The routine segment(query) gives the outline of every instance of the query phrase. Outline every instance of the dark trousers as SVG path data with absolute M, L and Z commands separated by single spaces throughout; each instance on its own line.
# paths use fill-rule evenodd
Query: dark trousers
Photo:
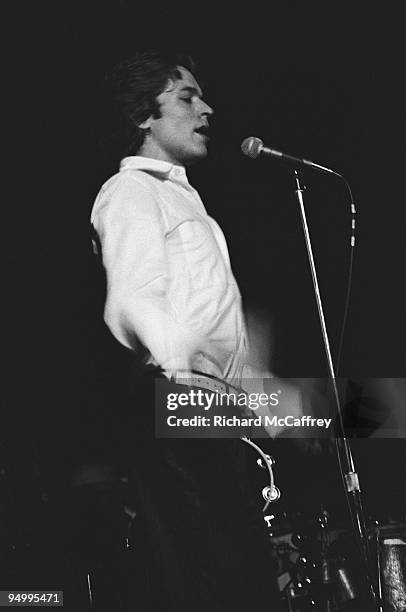
M 128 432 L 132 432 L 131 454 L 133 458 L 131 475 L 137 501 L 134 582 L 128 586 L 134 602 L 133 610 L 139 612 L 208 612 L 274 612 L 280 610 L 279 596 L 276 583 L 269 539 L 259 503 L 253 498 L 246 455 L 252 451 L 240 439 L 156 439 L 153 430 L 153 411 L 150 400 L 152 389 L 144 384 L 143 393 L 137 392 L 138 404 L 129 423 Z

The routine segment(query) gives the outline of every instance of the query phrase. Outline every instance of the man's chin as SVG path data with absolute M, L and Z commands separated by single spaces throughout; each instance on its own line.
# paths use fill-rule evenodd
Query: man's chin
M 207 157 L 208 153 L 208 151 L 206 147 L 199 147 L 199 149 L 196 149 L 188 154 L 183 162 L 186 165 L 191 165 L 200 161 Z

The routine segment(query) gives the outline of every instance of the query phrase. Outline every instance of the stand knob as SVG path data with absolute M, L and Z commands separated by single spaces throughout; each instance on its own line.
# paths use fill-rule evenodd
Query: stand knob
M 281 493 L 277 486 L 273 486 L 272 488 L 269 486 L 267 486 L 262 489 L 262 495 L 264 500 L 268 502 L 274 502 L 280 499 Z
M 275 462 L 273 458 L 269 455 L 265 455 L 267 463 L 271 466 L 275 464 Z M 262 459 L 263 458 L 258 458 L 257 460 L 257 464 L 260 468 L 265 469 L 267 468 Z

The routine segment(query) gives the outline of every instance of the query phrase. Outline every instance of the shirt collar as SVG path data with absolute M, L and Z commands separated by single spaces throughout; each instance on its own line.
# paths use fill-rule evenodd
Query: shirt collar
M 129 156 L 121 160 L 120 167 L 120 171 L 131 169 L 135 169 L 148 172 L 189 185 L 186 173 L 185 168 L 181 166 L 173 164 L 169 162 L 141 156 Z

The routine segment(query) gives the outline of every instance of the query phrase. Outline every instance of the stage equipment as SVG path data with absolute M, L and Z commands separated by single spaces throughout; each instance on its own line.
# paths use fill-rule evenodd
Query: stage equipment
M 241 149 L 244 154 L 255 159 L 262 153 L 271 157 L 278 157 L 296 166 L 294 173 L 296 187 L 295 192 L 299 205 L 301 218 L 310 267 L 325 351 L 330 381 L 336 408 L 336 417 L 335 421 L 336 429 L 336 451 L 342 479 L 353 527 L 356 534 L 366 579 L 370 592 L 371 604 L 376 610 L 380 610 L 380 603 L 376 595 L 371 570 L 372 565 L 370 556 L 369 545 L 362 504 L 360 484 L 350 446 L 345 434 L 341 403 L 338 390 L 336 375 L 332 358 L 319 287 L 306 215 L 303 196 L 305 188 L 301 174 L 297 168 L 302 167 L 308 167 L 335 175 L 345 182 L 351 198 L 352 234 L 350 242 L 351 248 L 350 272 L 352 267 L 353 250 L 355 243 L 354 233 L 355 227 L 355 208 L 350 187 L 345 178 L 335 171 L 310 161 L 297 158 L 265 147 L 260 139 L 253 137 L 249 137 L 242 142 Z M 346 312 L 348 307 L 349 293 L 348 288 L 346 304 Z
M 370 589 L 370 596 L 377 610 L 381 607 L 376 596 L 371 570 L 371 563 L 365 519 L 363 510 L 359 480 L 348 439 L 345 434 L 341 403 L 339 395 L 336 376 L 331 354 L 330 346 L 318 282 L 305 210 L 303 194 L 305 189 L 302 178 L 298 170 L 295 170 L 296 195 L 298 200 L 305 240 L 311 272 L 324 345 L 325 349 L 330 380 L 336 407 L 336 450 L 345 492 L 354 529 L 358 540 L 361 557 L 364 563 L 365 576 Z M 351 196 L 351 209 L 355 209 Z M 351 249 L 355 241 L 351 240 Z
M 342 177 L 338 173 L 324 166 L 315 163 L 309 160 L 298 158 L 281 152 L 277 150 L 266 147 L 261 139 L 254 137 L 249 137 L 244 140 L 241 146 L 242 152 L 248 156 L 254 159 L 261 155 L 264 156 L 272 156 L 284 162 L 298 166 L 302 166 L 323 172 L 334 174 L 337 176 Z
M 263 514 L 267 511 L 269 504 L 278 501 L 281 495 L 280 489 L 274 485 L 274 477 L 272 467 L 274 464 L 274 460 L 271 456 L 267 454 L 256 444 L 248 437 L 242 437 L 241 440 L 243 441 L 256 451 L 259 456 L 256 456 L 256 463 L 260 469 L 265 471 L 266 474 L 264 482 L 257 486 L 261 492 L 262 498 L 265 503 L 262 508 Z M 269 517 L 264 516 L 264 520 L 268 526 Z
M 370 530 L 370 539 L 373 544 L 375 549 L 376 569 L 378 580 L 378 593 L 381 601 L 380 612 L 404 612 L 406 609 L 406 523 L 396 523 L 380 524 L 376 521 L 376 526 Z
M 365 577 L 359 570 L 359 563 L 352 530 L 331 519 L 327 509 L 322 507 L 317 515 L 308 515 L 298 512 L 291 514 L 282 513 L 273 515 L 269 530 L 269 535 L 276 568 L 277 580 L 285 612 L 369 612 L 371 608 L 370 597 L 365 585 Z M 405 582 L 397 583 L 399 572 L 397 568 L 395 582 L 388 582 L 388 571 L 382 573 L 386 578 L 387 583 L 383 591 L 385 598 L 383 612 L 404 612 L 405 608 L 391 606 L 389 599 L 391 592 L 397 601 L 401 601 Z M 397 585 L 393 594 L 393 584 Z M 406 567 L 403 563 L 403 572 Z

